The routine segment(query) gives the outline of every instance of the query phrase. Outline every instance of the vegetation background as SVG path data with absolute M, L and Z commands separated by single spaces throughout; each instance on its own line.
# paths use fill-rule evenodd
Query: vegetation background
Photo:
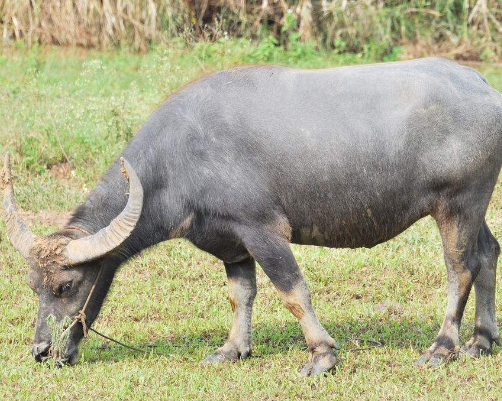
M 259 269 L 259 289 L 253 323 L 255 357 L 242 362 L 202 368 L 197 363 L 224 342 L 231 320 L 224 269 L 220 262 L 183 241 L 169 241 L 146 251 L 122 267 L 95 327 L 128 343 L 150 345 L 164 356 L 139 354 L 105 342 L 93 335 L 81 344 L 81 361 L 74 367 L 61 369 L 35 363 L 30 353 L 38 300 L 25 283 L 26 263 L 11 247 L 0 224 L 0 399 L 41 400 L 94 399 L 238 400 L 409 399 L 501 400 L 502 357 L 498 346 L 493 355 L 476 360 L 463 358 L 447 366 L 425 370 L 413 366 L 421 351 L 431 344 L 439 328 L 446 304 L 445 273 L 439 236 L 432 220 L 424 219 L 395 239 L 372 249 L 346 250 L 293 246 L 293 250 L 312 290 L 314 305 L 324 326 L 341 345 L 339 370 L 327 377 L 299 378 L 298 371 L 308 357 L 300 327 L 281 303 L 270 282 Z M 0 153 L 12 152 L 17 199 L 37 234 L 47 234 L 63 223 L 69 211 L 79 204 L 146 119 L 169 94 L 203 74 L 242 63 L 279 63 L 308 69 L 394 60 L 439 53 L 473 65 L 483 73 L 493 87 L 502 90 L 501 48 L 502 2 L 489 0 L 431 1 L 342 1 L 140 0 L 0 0 Z M 495 236 L 502 241 L 502 186 L 499 180 L 486 218 Z M 474 302 L 470 298 L 460 335 L 465 342 L 473 331 Z M 502 290 L 497 280 L 497 317 L 502 320 Z M 383 347 L 364 349 L 373 345 L 372 339 L 383 343 Z
M 270 37 L 286 46 L 291 41 L 313 42 L 316 46 L 343 52 L 361 52 L 369 48 L 381 56 L 392 52 L 394 47 L 406 45 L 413 57 L 440 52 L 461 59 L 493 60 L 502 56 L 502 2 L 498 0 L 410 0 L 406 1 L 360 0 L 127 0 L 0 0 L 0 25 L 4 42 L 11 40 L 24 40 L 29 47 L 35 43 L 105 48 L 128 45 L 137 50 L 146 50 L 153 44 L 167 44 L 175 38 L 194 39 L 206 38 L 216 39 L 223 36 L 242 37 L 258 40 Z

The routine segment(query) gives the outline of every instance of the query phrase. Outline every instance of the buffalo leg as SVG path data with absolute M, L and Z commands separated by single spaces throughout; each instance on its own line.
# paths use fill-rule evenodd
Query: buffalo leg
M 478 248 L 478 236 L 483 218 L 476 219 L 474 213 L 469 216 L 465 214 L 461 216 L 455 215 L 442 214 L 440 218 L 436 218 L 442 239 L 447 275 L 448 298 L 446 314 L 442 326 L 434 343 L 416 362 L 420 365 L 436 365 L 444 361 L 456 358 L 460 349 L 459 344 L 459 328 L 466 303 L 473 283 L 481 267 Z
M 241 236 L 244 244 L 250 253 L 258 262 L 279 292 L 286 308 L 298 319 L 305 337 L 309 352 L 309 360 L 302 370 L 302 375 L 313 375 L 333 369 L 337 363 L 337 359 L 332 348 L 338 348 L 337 344 L 320 324 L 314 312 L 311 301 L 310 292 L 293 255 L 286 239 L 275 233 L 259 232 L 251 232 L 244 230 Z
M 244 359 L 251 355 L 251 323 L 253 303 L 257 292 L 256 285 L 255 262 L 252 258 L 245 261 L 231 264 L 225 263 L 225 267 L 228 280 L 228 289 L 229 293 L 228 298 L 233 312 L 234 312 L 232 325 L 229 334 L 228 338 L 224 345 L 203 361 L 205 363 L 213 363 L 230 360 Z
M 495 315 L 495 297 L 496 269 L 498 256 L 500 252 L 500 248 L 498 243 L 491 233 L 484 221 L 478 236 L 478 250 L 479 254 L 480 270 L 474 282 L 475 293 L 476 297 L 475 328 L 472 338 L 463 346 L 461 351 L 475 357 L 490 353 L 493 342 L 499 343 L 499 335 Z

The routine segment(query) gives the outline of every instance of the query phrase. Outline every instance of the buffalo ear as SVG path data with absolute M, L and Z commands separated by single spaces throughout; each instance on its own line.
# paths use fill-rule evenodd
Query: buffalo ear
M 10 153 L 5 154 L 4 166 L 1 173 L 0 182 L 3 192 L 3 205 L 5 213 L 5 220 L 8 237 L 13 245 L 21 254 L 26 259 L 29 257 L 35 237 L 28 227 L 19 216 L 15 202 L 15 200 L 11 170 Z
M 122 173 L 129 182 L 129 196 L 128 201 L 123 211 L 106 227 L 102 229 L 95 234 L 69 242 L 65 250 L 65 256 L 70 264 L 74 265 L 92 261 L 97 259 L 112 251 L 122 244 L 130 235 L 134 229 L 140 217 L 143 205 L 143 189 L 140 181 L 136 173 L 130 164 L 122 157 L 120 159 Z

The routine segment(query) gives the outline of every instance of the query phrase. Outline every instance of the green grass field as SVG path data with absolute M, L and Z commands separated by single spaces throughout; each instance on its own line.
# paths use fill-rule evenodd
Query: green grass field
M 280 302 L 277 292 L 259 269 L 259 291 L 254 311 L 254 357 L 245 361 L 201 368 L 199 362 L 223 343 L 231 322 L 223 264 L 183 241 L 170 241 L 146 251 L 122 267 L 94 328 L 133 344 L 155 344 L 163 356 L 139 354 L 105 342 L 94 334 L 80 345 L 81 361 L 74 367 L 61 369 L 35 363 L 30 353 L 38 300 L 25 283 L 27 265 L 8 242 L 1 222 L 0 264 L 0 399 L 43 400 L 131 399 L 272 400 L 317 399 L 398 400 L 436 399 L 501 400 L 502 354 L 497 346 L 493 356 L 473 360 L 463 357 L 449 365 L 433 369 L 418 369 L 414 364 L 421 351 L 432 343 L 441 323 L 446 304 L 446 276 L 438 232 L 432 220 L 425 218 L 394 240 L 369 250 L 344 250 L 296 246 L 292 247 L 310 287 L 318 317 L 332 336 L 341 344 L 339 369 L 326 377 L 303 378 L 297 373 L 308 357 L 300 327 Z M 143 56 L 123 52 L 103 53 L 74 50 L 39 49 L 3 53 L 0 57 L 0 153 L 10 150 L 13 154 L 18 204 L 27 211 L 68 211 L 77 205 L 153 110 L 173 91 L 202 74 L 240 63 L 273 62 L 312 68 L 373 61 L 364 55 L 341 56 L 300 48 L 295 52 L 276 52 L 265 44 L 257 47 L 243 42 L 222 42 L 214 44 L 198 44 L 191 50 L 176 45 L 169 49 L 157 49 Z M 499 182 L 486 218 L 495 236 L 502 241 L 502 188 Z M 462 342 L 468 339 L 473 329 L 473 298 L 468 303 L 461 332 Z M 502 68 L 486 66 L 480 68 L 492 85 L 502 91 Z M 47 233 L 54 229 L 35 218 L 35 232 Z M 499 279 L 497 316 L 502 321 L 502 293 Z M 366 350 L 355 349 L 371 345 L 364 340 L 381 341 L 385 346 Z

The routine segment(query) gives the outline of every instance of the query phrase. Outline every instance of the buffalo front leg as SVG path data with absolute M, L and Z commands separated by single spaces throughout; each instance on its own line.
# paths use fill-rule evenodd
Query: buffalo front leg
M 228 280 L 228 298 L 234 315 L 232 324 L 228 338 L 224 345 L 217 350 L 203 361 L 205 363 L 215 363 L 225 361 L 243 359 L 251 356 L 251 343 L 252 339 L 251 330 L 252 309 L 254 300 L 257 292 L 256 281 L 255 261 L 252 258 L 245 261 L 231 264 L 225 263 L 225 267 Z
M 447 291 L 448 297 L 446 314 L 442 325 L 434 343 L 417 361 L 418 365 L 427 366 L 433 366 L 456 358 L 460 350 L 459 343 L 459 330 L 464 310 L 471 288 L 480 268 L 477 239 L 482 219 L 477 220 L 468 215 L 459 216 L 445 217 L 437 220 L 443 244 L 444 255 L 447 272 Z
M 500 248 L 496 239 L 494 238 L 485 222 L 484 222 L 479 232 L 478 239 L 478 247 L 480 270 L 474 282 L 474 286 L 476 299 L 475 320 L 475 328 L 472 338 L 462 347 L 461 351 L 471 356 L 478 357 L 482 355 L 491 353 L 492 343 L 499 343 L 499 335 L 495 315 L 495 295 L 496 273 L 497 260 L 500 252 Z
M 301 371 L 301 375 L 313 375 L 331 370 L 336 366 L 337 360 L 333 348 L 340 348 L 337 344 L 320 324 L 314 312 L 311 301 L 310 293 L 286 239 L 277 234 L 268 232 L 254 232 L 243 230 L 241 237 L 246 247 L 263 269 L 279 292 L 286 308 L 298 319 L 305 337 L 309 352 L 309 360 Z

